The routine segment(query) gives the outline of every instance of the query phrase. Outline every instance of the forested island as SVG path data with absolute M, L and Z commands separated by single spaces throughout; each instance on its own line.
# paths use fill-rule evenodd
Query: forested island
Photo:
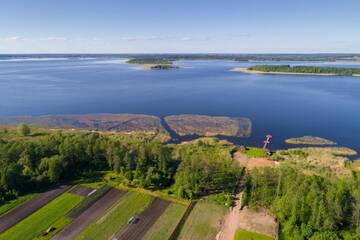
M 134 58 L 136 59 L 131 59 L 126 62 L 129 64 L 136 64 L 140 65 L 142 69 L 153 70 L 167 70 L 180 68 L 172 63 L 174 62 L 168 59 L 158 58 Z
M 360 68 L 344 68 L 336 67 L 314 66 L 301 66 L 279 65 L 257 65 L 247 68 L 236 68 L 232 70 L 246 73 L 265 74 L 284 74 L 305 75 L 327 75 L 350 76 L 360 76 Z

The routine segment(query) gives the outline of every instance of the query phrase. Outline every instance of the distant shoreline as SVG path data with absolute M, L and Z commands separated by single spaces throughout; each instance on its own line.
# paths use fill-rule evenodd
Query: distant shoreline
M 269 72 L 253 70 L 249 70 L 248 68 L 236 67 L 232 69 L 231 70 L 231 71 L 236 72 L 241 72 L 251 74 L 270 75 L 298 75 L 323 76 L 343 76 L 343 75 L 332 73 L 311 73 L 285 72 Z M 360 77 L 360 74 L 354 74 L 350 76 Z

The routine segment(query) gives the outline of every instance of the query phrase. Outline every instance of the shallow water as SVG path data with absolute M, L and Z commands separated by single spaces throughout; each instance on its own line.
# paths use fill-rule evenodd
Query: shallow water
M 287 147 L 283 142 L 285 138 L 312 135 L 323 137 L 335 141 L 344 146 L 348 146 L 360 151 L 360 77 L 323 76 L 253 75 L 229 71 L 232 67 L 260 64 L 264 62 L 238 63 L 230 61 L 180 61 L 176 63 L 183 68 L 167 71 L 140 71 L 136 66 L 124 64 L 124 60 L 105 58 L 63 58 L 38 61 L 0 61 L 0 115 L 34 115 L 57 114 L 108 113 L 142 113 L 163 116 L 173 114 L 194 114 L 223 115 L 233 117 L 249 117 L 253 122 L 253 135 L 247 139 L 232 139 L 234 142 L 261 146 L 265 134 L 273 134 L 272 148 Z M 286 62 L 266 62 L 268 64 L 289 64 Z M 359 65 L 342 64 L 347 67 L 360 67 Z M 333 64 L 321 63 L 317 65 L 337 65 Z M 296 63 L 306 65 L 311 63 Z

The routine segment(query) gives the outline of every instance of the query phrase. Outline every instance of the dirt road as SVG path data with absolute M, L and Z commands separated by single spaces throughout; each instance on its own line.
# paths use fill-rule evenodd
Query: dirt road
M 233 207 L 230 209 L 228 214 L 224 220 L 221 230 L 218 234 L 216 238 L 216 240 L 233 240 L 235 235 L 236 230 L 239 228 L 239 223 L 241 220 L 241 206 L 242 192 L 236 196 L 236 200 Z

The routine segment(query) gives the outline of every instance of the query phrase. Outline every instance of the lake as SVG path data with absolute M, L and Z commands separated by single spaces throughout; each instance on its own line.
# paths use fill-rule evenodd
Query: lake
M 253 75 L 229 71 L 234 67 L 242 67 L 260 64 L 289 64 L 289 62 L 240 62 L 215 60 L 203 61 L 180 61 L 176 62 L 180 69 L 165 71 L 144 71 L 133 65 L 125 64 L 125 60 L 108 57 L 99 57 L 95 58 L 50 58 L 41 60 L 34 58 L 19 60 L 0 59 L 0 115 L 35 115 L 58 114 L 111 113 L 141 113 L 162 116 L 174 114 L 201 114 L 251 118 L 253 125 L 253 135 L 247 139 L 230 139 L 237 143 L 261 146 L 265 134 L 273 134 L 272 148 L 288 147 L 284 142 L 284 138 L 311 135 L 327 138 L 336 142 L 341 146 L 347 146 L 360 151 L 360 77 L 332 76 Z M 316 65 L 360 67 L 360 65 L 318 63 Z M 298 62 L 294 64 L 315 65 L 312 63 Z

